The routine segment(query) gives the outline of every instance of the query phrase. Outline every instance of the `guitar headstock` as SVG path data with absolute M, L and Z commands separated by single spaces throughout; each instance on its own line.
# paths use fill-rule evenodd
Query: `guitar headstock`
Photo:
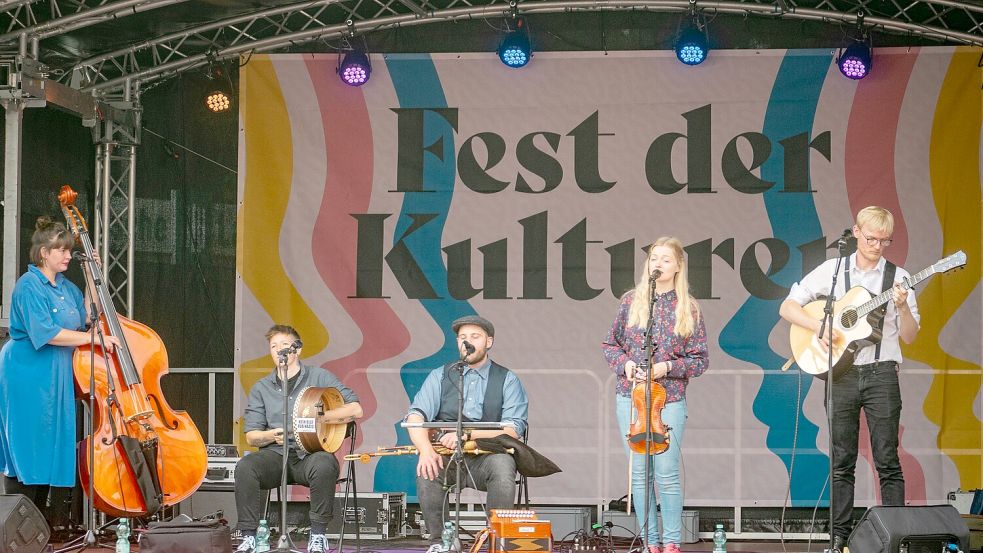
M 966 254 L 961 250 L 939 261 L 932 265 L 933 272 L 938 273 L 944 273 L 961 267 L 965 265 L 967 260 Z

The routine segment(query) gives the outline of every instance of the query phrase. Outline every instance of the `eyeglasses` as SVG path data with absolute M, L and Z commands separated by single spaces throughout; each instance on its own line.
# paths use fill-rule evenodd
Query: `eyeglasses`
M 861 230 L 860 232 L 866 240 L 868 246 L 874 246 L 879 242 L 882 247 L 888 247 L 893 243 L 893 239 L 880 239 L 873 237 L 869 237 Z

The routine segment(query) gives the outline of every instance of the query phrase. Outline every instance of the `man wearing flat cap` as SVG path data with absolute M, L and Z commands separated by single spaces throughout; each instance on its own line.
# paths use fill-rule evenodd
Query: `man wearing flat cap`
M 527 428 L 528 402 L 525 390 L 515 373 L 491 360 L 489 351 L 494 341 L 495 329 L 491 322 L 477 314 L 456 319 L 451 328 L 456 335 L 458 349 L 464 357 L 464 392 L 463 421 L 503 422 L 503 430 L 481 430 L 465 431 L 465 439 L 488 438 L 503 434 L 519 439 Z M 433 542 L 432 550 L 438 549 L 444 521 L 449 520 L 447 494 L 444 485 L 449 457 L 438 454 L 431 443 L 427 428 L 410 428 L 409 435 L 419 454 L 417 470 L 417 491 L 426 526 Z M 515 478 L 516 466 L 512 455 L 503 454 L 467 455 L 461 471 L 464 486 L 487 492 L 486 509 L 514 509 L 516 490 Z M 407 422 L 457 422 L 460 377 L 455 362 L 432 370 L 414 398 L 406 418 Z M 452 430 L 440 436 L 438 442 L 451 450 L 456 448 L 458 437 Z M 448 483 L 453 484 L 454 470 L 447 475 Z

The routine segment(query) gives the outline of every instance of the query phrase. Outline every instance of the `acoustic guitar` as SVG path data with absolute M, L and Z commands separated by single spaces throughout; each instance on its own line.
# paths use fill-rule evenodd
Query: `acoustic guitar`
M 850 288 L 843 297 L 833 303 L 833 376 L 834 380 L 853 364 L 856 352 L 863 347 L 879 342 L 881 338 L 880 322 L 884 315 L 884 309 L 879 309 L 892 299 L 892 288 L 875 296 L 861 285 Z M 822 349 L 818 338 L 813 330 L 793 324 L 790 329 L 790 343 L 794 359 L 802 370 L 812 375 L 823 376 L 828 372 L 828 353 Z M 966 265 L 966 256 L 964 252 L 958 251 L 910 277 L 902 279 L 901 286 L 907 291 L 934 274 L 947 272 Z M 803 307 L 808 314 L 817 320 L 822 320 L 826 300 L 822 299 L 811 302 Z

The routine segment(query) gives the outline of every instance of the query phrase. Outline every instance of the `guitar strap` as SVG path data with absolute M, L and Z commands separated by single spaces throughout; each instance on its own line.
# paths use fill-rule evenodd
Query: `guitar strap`
M 896 265 L 885 259 L 885 268 L 880 293 L 893 286 L 896 272 Z M 845 290 L 851 290 L 850 271 L 850 256 L 846 256 L 844 264 L 844 278 Z M 886 303 L 880 308 L 881 316 L 876 329 L 882 330 L 888 304 Z M 875 363 L 879 361 L 881 347 L 881 343 L 879 340 L 875 347 Z

